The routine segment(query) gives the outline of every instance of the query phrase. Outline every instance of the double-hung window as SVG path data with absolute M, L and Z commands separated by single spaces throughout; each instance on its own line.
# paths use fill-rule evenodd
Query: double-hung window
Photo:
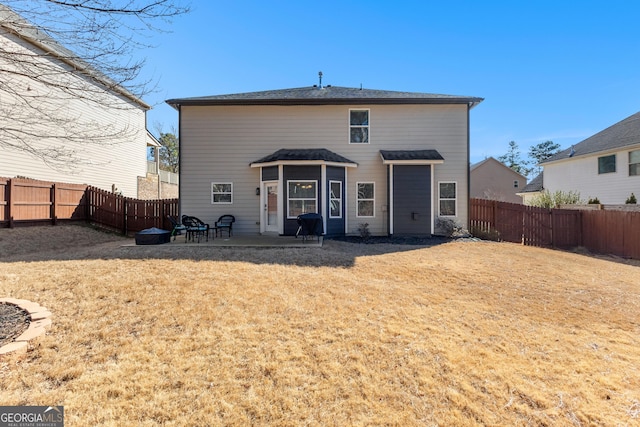
M 317 182 L 312 180 L 287 181 L 287 193 L 288 207 L 287 218 L 297 218 L 297 216 L 308 213 L 317 213 Z
M 629 154 L 629 176 L 640 176 L 640 150 L 636 150 L 634 151 L 630 151 Z
M 375 207 L 375 200 L 374 183 L 370 182 L 366 182 L 362 183 L 357 183 L 357 217 L 374 217 Z
M 457 206 L 457 186 L 456 182 L 439 182 L 439 216 L 456 216 Z
M 342 181 L 329 181 L 330 193 L 330 207 L 329 218 L 342 218 Z
M 616 171 L 616 156 L 614 153 L 613 155 L 603 156 L 598 158 L 598 174 L 615 173 Z
M 212 182 L 211 187 L 211 204 L 232 204 L 233 200 L 233 184 L 229 182 Z
M 370 111 L 367 109 L 349 109 L 350 117 L 350 143 L 369 143 L 369 115 Z

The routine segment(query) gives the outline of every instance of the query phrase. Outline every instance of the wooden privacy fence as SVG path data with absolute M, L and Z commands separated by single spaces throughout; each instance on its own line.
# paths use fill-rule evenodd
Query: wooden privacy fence
M 125 197 L 87 185 L 58 183 L 18 178 L 0 178 L 0 227 L 7 227 L 49 224 L 54 225 L 60 222 L 72 222 L 76 221 L 87 222 L 129 235 L 144 229 L 153 227 L 170 229 L 171 225 L 167 219 L 168 215 L 178 216 L 178 199 L 162 200 L 141 200 Z
M 566 248 L 582 246 L 595 253 L 613 254 L 619 256 L 640 259 L 640 212 L 605 210 L 548 209 L 483 199 L 470 199 L 470 231 L 473 235 L 487 239 L 520 243 L 531 246 Z

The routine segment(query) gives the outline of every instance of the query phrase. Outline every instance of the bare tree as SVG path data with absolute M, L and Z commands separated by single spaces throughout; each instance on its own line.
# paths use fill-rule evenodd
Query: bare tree
M 124 141 L 140 130 L 136 126 L 116 120 L 109 124 L 97 119 L 104 110 L 149 109 L 141 99 L 153 89 L 152 82 L 139 80 L 144 61 L 138 57 L 139 51 L 151 47 L 150 34 L 162 31 L 173 18 L 188 11 L 188 6 L 181 6 L 169 0 L 6 0 L 0 6 L 0 148 L 26 152 L 58 170 L 71 170 L 80 163 L 88 160 L 78 155 L 79 144 L 110 144 Z

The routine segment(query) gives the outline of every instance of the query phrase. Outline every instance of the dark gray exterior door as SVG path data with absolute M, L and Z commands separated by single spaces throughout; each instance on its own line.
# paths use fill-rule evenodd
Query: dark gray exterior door
M 432 189 L 430 165 L 394 165 L 392 178 L 393 182 L 393 193 L 392 198 L 393 208 L 393 235 L 431 235 L 431 193 Z

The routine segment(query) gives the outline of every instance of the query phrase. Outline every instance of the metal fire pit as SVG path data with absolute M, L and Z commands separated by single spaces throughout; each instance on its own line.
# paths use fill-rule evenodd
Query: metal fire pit
M 153 227 L 148 229 L 143 230 L 135 234 L 136 245 L 154 245 L 168 243 L 170 243 L 171 231 L 161 229 Z

